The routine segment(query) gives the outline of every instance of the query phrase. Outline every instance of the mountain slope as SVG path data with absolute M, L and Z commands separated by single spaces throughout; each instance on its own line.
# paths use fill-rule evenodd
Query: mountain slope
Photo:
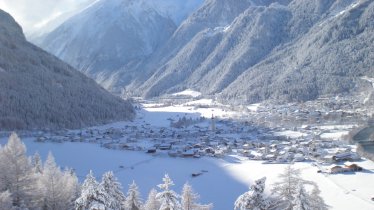
M 222 92 L 222 99 L 228 100 L 240 97 L 245 101 L 253 102 L 267 99 L 288 100 L 311 100 L 323 95 L 347 93 L 354 91 L 364 82 L 359 78 L 365 76 L 374 77 L 374 71 L 372 67 L 374 63 L 374 35 L 374 1 L 320 1 L 314 0 L 316 11 L 324 6 L 329 9 L 324 14 L 324 18 L 314 22 L 308 31 L 299 39 L 276 51 L 268 58 L 248 70 Z M 298 5 L 294 5 L 298 10 Z M 300 14 L 306 16 L 308 14 Z
M 93 80 L 86 77 L 58 59 L 26 41 L 21 28 L 10 15 L 0 9 L 0 129 L 21 129 L 76 128 L 108 122 L 116 120 L 130 120 L 134 115 L 134 111 L 130 103 L 122 100 L 113 96 L 97 85 Z
M 264 1 L 251 2 L 247 9 L 236 17 L 234 21 L 225 27 L 208 27 L 198 33 L 158 69 L 142 87 L 144 97 L 151 97 L 179 91 L 188 88 L 198 90 L 208 95 L 218 94 L 222 100 L 248 102 L 254 102 L 268 99 L 287 100 L 309 100 L 314 99 L 321 95 L 345 93 L 352 91 L 361 83 L 357 78 L 364 75 L 372 77 L 373 53 L 373 20 L 372 1 L 360 1 L 348 0 L 342 1 L 326 0 L 294 1 L 274 1 L 270 4 Z
M 205 33 L 206 30 L 225 27 L 229 24 L 248 7 L 253 3 L 249 0 L 206 0 L 204 4 L 181 24 L 167 43 L 161 48 L 153 54 L 147 63 L 145 69 L 149 69 L 151 74 L 145 75 L 145 79 L 151 78 L 143 85 L 142 89 L 147 97 L 158 95 L 167 88 L 177 85 L 184 78 L 188 78 L 189 73 L 193 71 L 208 55 L 217 41 L 215 39 L 220 37 L 213 37 L 210 39 L 202 39 L 196 40 L 199 33 Z
M 71 18 L 47 36 L 40 44 L 41 47 L 55 55 L 91 77 L 105 87 L 114 91 L 121 88 L 117 84 L 129 84 L 138 72 L 133 70 L 144 60 L 170 38 L 180 21 L 193 9 L 202 1 L 200 0 L 191 0 L 187 1 L 181 0 L 157 0 L 153 1 L 143 0 L 110 0 L 112 1 L 101 0 L 96 3 L 79 14 Z M 117 76 L 121 73 L 126 75 L 122 77 Z
M 109 89 L 124 91 L 131 95 L 140 95 L 146 97 L 155 97 L 166 94 L 182 91 L 189 88 L 199 91 L 208 96 L 218 97 L 224 100 L 247 103 L 270 99 L 285 100 L 312 100 L 322 95 L 331 94 L 351 93 L 357 90 L 361 84 L 360 76 L 373 77 L 374 52 L 373 39 L 373 0 L 312 0 L 308 1 L 290 0 L 206 0 L 199 8 L 178 25 L 174 18 L 165 18 L 174 24 L 161 41 L 151 41 L 158 44 L 145 53 L 141 50 L 151 38 L 133 32 L 146 27 L 135 23 L 130 31 L 141 39 L 118 38 L 120 43 L 131 39 L 131 43 L 117 44 L 119 50 L 125 49 L 132 56 L 124 55 L 118 56 L 114 47 L 109 47 L 108 52 L 116 54 L 90 58 L 107 51 L 106 45 L 93 46 L 81 44 L 85 41 L 72 42 L 68 44 L 64 41 L 64 30 L 52 35 L 54 41 L 51 50 L 61 57 L 59 49 L 78 48 L 69 55 L 83 72 L 88 69 L 87 73 Z M 149 9 L 164 18 L 166 13 L 154 4 L 143 4 L 140 11 Z M 91 37 L 100 36 L 100 32 L 82 36 L 78 30 L 76 34 L 68 33 L 71 40 L 83 40 Z M 80 26 L 82 18 L 76 18 L 77 24 L 64 25 L 71 31 L 76 25 Z M 101 21 L 90 18 L 87 23 L 95 26 Z M 129 13 L 140 10 L 127 6 Z M 78 50 L 94 48 L 96 50 L 84 52 Z M 154 36 L 160 35 L 160 31 L 152 30 Z M 115 0 L 122 2 L 131 2 L 131 0 Z M 158 27 L 160 22 L 151 22 Z M 118 17 L 110 17 L 113 22 Z M 151 17 L 148 11 L 146 17 Z M 132 25 L 133 21 L 125 24 Z M 101 63 L 102 58 L 107 61 Z M 169 0 L 157 0 L 166 2 Z
M 165 66 L 157 71 L 146 84 L 145 96 L 149 97 L 158 95 L 157 91 L 175 91 L 190 87 L 200 90 L 206 94 L 216 93 L 220 91 L 234 80 L 243 71 L 260 60 L 283 40 L 280 34 L 290 15 L 288 11 L 281 6 L 258 6 L 249 1 L 243 2 L 246 4 L 237 4 L 227 1 L 225 2 L 236 8 L 237 13 L 232 15 L 232 19 L 223 24 L 217 24 L 212 27 L 206 26 L 189 41 L 174 57 L 169 60 Z M 235 11 L 233 8 L 227 11 Z M 218 18 L 208 18 L 215 20 Z M 173 78 L 172 83 L 170 78 Z

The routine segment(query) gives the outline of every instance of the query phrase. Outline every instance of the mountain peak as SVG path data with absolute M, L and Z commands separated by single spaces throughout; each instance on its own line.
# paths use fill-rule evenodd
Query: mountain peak
M 23 31 L 21 27 L 15 20 L 11 15 L 4 11 L 0 9 L 0 34 L 7 37 L 8 38 L 12 38 L 12 39 L 16 38 L 20 39 L 25 40 L 25 35 L 24 37 Z
M 130 94 L 152 97 L 181 91 L 189 88 L 197 90 L 207 96 L 239 100 L 245 103 L 271 99 L 282 100 L 312 100 L 322 95 L 341 93 L 349 93 L 361 84 L 355 79 L 364 75 L 372 77 L 373 51 L 373 11 L 374 4 L 372 0 L 311 0 L 307 1 L 293 0 L 206 0 L 179 25 L 172 14 L 177 14 L 178 9 L 171 9 L 170 2 L 180 6 L 192 2 L 198 4 L 198 0 L 193 1 L 171 0 L 157 0 L 153 1 L 141 0 L 114 0 L 112 4 L 117 3 L 123 5 L 109 11 L 112 16 L 119 7 L 118 15 L 106 19 L 105 15 L 93 15 L 87 18 L 87 22 L 77 19 L 49 36 L 50 40 L 46 39 L 42 46 L 80 70 L 90 75 L 110 90 L 120 90 Z M 90 24 L 96 29 L 98 33 L 83 29 L 73 33 L 68 32 Z M 115 33 L 102 26 L 109 26 L 116 29 L 125 28 L 124 33 Z M 121 18 L 124 14 L 132 14 L 128 20 Z M 109 1 L 99 1 L 103 5 Z M 83 53 L 81 49 L 90 49 Z M 64 49 L 63 55 L 59 49 Z

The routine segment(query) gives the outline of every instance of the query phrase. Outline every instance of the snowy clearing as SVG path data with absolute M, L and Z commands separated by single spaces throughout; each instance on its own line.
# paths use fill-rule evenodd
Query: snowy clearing
M 165 173 L 168 173 L 176 185 L 173 189 L 180 193 L 184 183 L 188 181 L 201 196 L 201 203 L 214 203 L 215 209 L 222 210 L 233 209 L 233 204 L 237 196 L 248 189 L 247 185 L 233 178 L 222 165 L 224 165 L 224 161 L 212 158 L 193 159 L 173 158 L 166 156 L 154 156 L 140 152 L 122 151 L 105 149 L 96 144 L 80 143 L 38 143 L 34 142 L 30 139 L 24 139 L 28 149 L 28 154 L 32 156 L 37 150 L 45 161 L 49 151 L 51 151 L 55 157 L 57 163 L 62 167 L 71 167 L 75 169 L 78 177 L 82 181 L 91 168 L 94 172 L 95 176 L 100 179 L 103 173 L 110 170 L 115 172 L 115 174 L 121 182 L 126 192 L 129 185 L 134 179 L 139 186 L 143 200 L 147 197 L 148 193 L 151 188 L 157 189 L 157 184 L 160 184 Z M 205 171 L 202 175 L 193 178 L 190 174 Z M 0 142 L 6 141 L 4 139 Z
M 248 106 L 247 105 L 247 109 L 251 111 L 256 112 L 261 104 L 259 103 L 255 103 L 257 104 L 252 104 Z
M 190 96 L 194 98 L 198 97 L 202 94 L 200 92 L 192 90 L 193 89 L 188 89 L 184 90 L 184 91 L 172 94 L 174 96 Z
M 198 105 L 208 105 L 206 106 L 212 105 L 214 104 L 212 99 L 198 99 L 200 100 L 196 100 L 189 102 L 188 101 L 185 105 L 189 106 Z
M 145 109 L 141 111 L 139 115 L 141 119 L 145 122 L 155 126 L 170 126 L 170 119 L 176 119 L 184 117 L 189 118 L 196 119 L 200 117 L 211 118 L 212 116 L 222 118 L 229 118 L 236 113 L 220 108 L 198 108 L 194 106 L 176 105 L 175 106 L 157 107 L 145 107 Z
M 337 131 L 335 132 L 330 132 L 321 134 L 320 137 L 323 139 L 332 139 L 330 140 L 340 139 L 344 136 L 349 134 L 349 131 Z
M 326 130 L 344 130 L 351 129 L 357 126 L 358 125 L 351 124 L 353 125 L 331 125 L 315 126 L 318 127 L 319 129 Z
M 274 134 L 278 136 L 284 136 L 292 138 L 298 138 L 304 136 L 305 136 L 305 134 L 301 132 L 295 131 L 286 130 L 286 131 L 275 132 Z

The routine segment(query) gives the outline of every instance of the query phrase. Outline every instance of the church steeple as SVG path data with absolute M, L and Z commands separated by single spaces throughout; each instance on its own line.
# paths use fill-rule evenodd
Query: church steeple
M 216 130 L 215 119 L 214 115 L 212 112 L 211 123 L 211 130 L 214 131 Z

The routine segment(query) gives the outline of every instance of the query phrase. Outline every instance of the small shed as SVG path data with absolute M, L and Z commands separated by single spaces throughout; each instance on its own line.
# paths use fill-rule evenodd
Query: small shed
M 192 150 L 187 150 L 183 152 L 182 155 L 184 157 L 193 157 L 195 154 L 196 153 Z
M 169 143 L 164 143 L 160 145 L 159 148 L 161 150 L 170 150 L 172 147 L 173 146 Z
M 345 170 L 342 166 L 336 165 L 332 165 L 332 167 L 330 169 L 330 173 L 332 174 L 341 173 L 345 171 Z
M 349 169 L 349 171 L 362 171 L 363 169 L 363 168 L 354 163 L 350 162 L 345 162 L 344 164 L 347 169 Z
M 147 149 L 147 153 L 156 153 L 157 149 L 155 147 L 151 147 Z

